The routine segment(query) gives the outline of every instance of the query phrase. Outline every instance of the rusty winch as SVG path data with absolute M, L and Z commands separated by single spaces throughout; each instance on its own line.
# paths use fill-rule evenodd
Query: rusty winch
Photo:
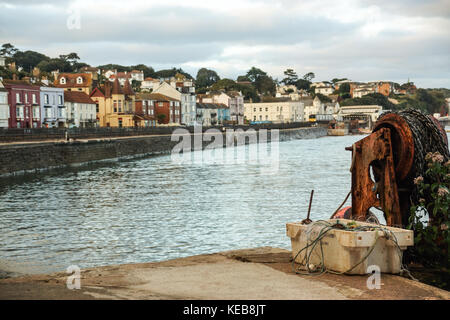
M 364 220 L 368 216 L 370 208 L 374 207 L 383 211 L 388 226 L 403 226 L 407 225 L 411 205 L 417 195 L 414 183 L 414 178 L 423 174 L 426 169 L 425 156 L 428 152 L 440 152 L 446 161 L 450 159 L 446 132 L 435 118 L 427 116 L 416 110 L 409 109 L 401 112 L 392 112 L 381 114 L 370 135 L 345 149 L 352 151 L 352 163 L 351 167 L 352 179 L 352 198 L 351 217 L 356 220 Z

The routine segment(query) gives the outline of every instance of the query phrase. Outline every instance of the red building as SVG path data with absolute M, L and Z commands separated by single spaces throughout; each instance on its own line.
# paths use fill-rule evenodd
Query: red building
M 9 128 L 37 128 L 41 127 L 40 95 L 40 87 L 31 84 L 25 81 L 15 80 L 4 80 L 3 83 L 5 88 L 8 92 L 8 103 L 10 107 L 10 111 Z
M 155 126 L 156 124 L 155 110 L 154 105 L 154 101 L 151 100 L 146 98 L 145 97 L 146 94 L 144 94 L 144 97 L 139 98 L 139 94 L 137 95 L 137 99 L 135 102 L 135 109 L 136 107 L 135 114 L 136 122 L 135 126 L 138 126 L 138 121 L 143 121 L 143 125 L 147 127 L 148 126 Z
M 147 101 L 147 104 L 140 104 L 143 112 L 145 107 L 151 112 L 153 109 L 153 115 L 157 119 L 158 123 L 163 124 L 167 124 L 171 123 L 180 124 L 181 122 L 181 110 L 180 101 L 164 95 L 157 93 L 142 93 L 137 95 L 137 99 L 143 101 Z

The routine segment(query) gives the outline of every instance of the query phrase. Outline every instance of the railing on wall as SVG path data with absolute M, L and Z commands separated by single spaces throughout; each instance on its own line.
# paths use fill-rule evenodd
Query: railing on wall
M 94 139 L 132 136 L 151 135 L 156 135 L 171 134 L 176 128 L 184 128 L 191 132 L 194 132 L 194 127 L 180 126 L 159 126 L 157 127 L 137 127 L 115 128 L 32 128 L 0 129 L 0 142 L 44 141 L 55 140 L 65 140 L 67 131 L 67 137 L 71 139 Z M 219 125 L 206 127 L 202 127 L 203 132 L 210 128 L 216 128 L 223 131 L 226 128 L 241 129 L 245 130 L 252 128 L 256 130 L 261 129 L 286 129 L 308 127 L 313 125 L 308 122 L 296 122 L 292 123 L 269 123 L 249 125 Z

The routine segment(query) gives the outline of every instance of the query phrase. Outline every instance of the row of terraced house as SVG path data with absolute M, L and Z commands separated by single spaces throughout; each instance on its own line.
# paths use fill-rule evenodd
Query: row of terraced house
M 120 73 L 111 70 L 103 83 L 99 83 L 98 68 L 84 68 L 83 73 L 65 73 L 53 72 L 54 82 L 25 80 L 3 80 L 0 84 L 0 128 L 22 128 L 61 127 L 65 128 L 76 127 L 147 127 L 161 125 L 218 125 L 230 122 L 244 124 L 244 99 L 240 92 L 225 93 L 221 92 L 210 95 L 210 101 L 205 97 L 197 97 L 193 80 L 184 78 L 160 79 L 145 78 L 142 83 L 152 83 L 151 90 L 143 90 L 137 93 L 132 87 L 132 80 L 143 75 L 139 73 Z

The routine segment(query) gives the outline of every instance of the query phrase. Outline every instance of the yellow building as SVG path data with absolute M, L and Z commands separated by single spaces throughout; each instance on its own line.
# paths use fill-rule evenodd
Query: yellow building
M 83 92 L 89 95 L 92 91 L 95 85 L 92 73 L 55 73 L 55 78 L 54 85 L 59 88 L 64 88 L 65 91 L 70 91 Z
M 136 111 L 135 102 L 135 94 L 127 80 L 122 88 L 117 78 L 112 84 L 108 80 L 102 88 L 96 87 L 91 93 L 90 98 L 96 102 L 97 106 L 97 119 L 100 127 L 129 127 L 142 126 L 142 119 L 136 116 L 135 111 Z

